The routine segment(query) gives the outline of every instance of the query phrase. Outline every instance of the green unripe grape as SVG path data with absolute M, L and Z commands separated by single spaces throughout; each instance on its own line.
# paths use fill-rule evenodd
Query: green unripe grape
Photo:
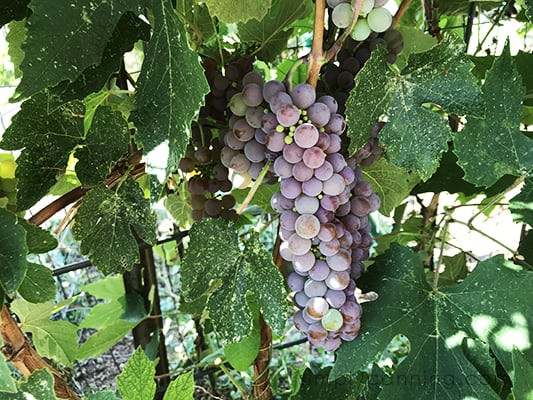
M 371 30 L 369 26 L 368 25 L 367 20 L 363 18 L 359 18 L 354 27 L 351 33 L 352 40 L 353 39 L 357 41 L 362 41 L 366 40 L 369 36 L 371 32 Z
M 0 178 L 0 188 L 3 192 L 8 193 L 15 192 L 16 190 L 16 184 L 17 180 L 15 179 Z
M 353 9 L 350 3 L 341 3 L 336 6 L 333 10 L 332 15 L 331 13 L 331 18 L 334 24 L 339 28 L 345 28 L 349 26 L 352 18 L 353 13 Z
M 385 8 L 379 7 L 381 8 L 375 8 L 368 14 L 367 19 L 368 24 L 371 30 L 378 33 L 386 31 L 390 27 L 392 23 L 392 16 L 389 10 Z
M 245 116 L 248 107 L 244 102 L 242 98 L 242 94 L 239 92 L 233 96 L 228 104 L 230 108 L 233 113 L 234 114 L 238 116 Z
M 13 160 L 7 159 L 5 160 L 0 162 L 0 176 L 1 178 L 10 179 L 14 179 L 15 177 L 16 162 Z
M 360 15 L 364 16 L 368 14 L 374 7 L 374 0 L 363 0 L 360 12 Z
M 343 318 L 341 313 L 336 309 L 330 308 L 326 314 L 322 317 L 321 322 L 322 326 L 328 331 L 338 331 L 341 327 L 343 323 Z

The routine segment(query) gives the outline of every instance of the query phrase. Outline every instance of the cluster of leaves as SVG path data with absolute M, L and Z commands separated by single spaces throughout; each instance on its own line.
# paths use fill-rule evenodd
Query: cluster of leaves
M 85 192 L 74 218 L 73 232 L 83 253 L 105 274 L 124 272 L 139 260 L 138 242 L 156 243 L 156 219 L 150 199 L 157 200 L 161 189 L 136 178 L 132 171 L 140 165 L 134 156 L 140 147 L 146 155 L 165 143 L 169 150 L 165 166 L 167 176 L 176 169 L 189 141 L 189 128 L 209 89 L 198 55 L 209 55 L 223 64 L 225 56 L 248 55 L 284 71 L 281 56 L 293 34 L 310 33 L 304 27 L 312 14 L 312 2 L 207 0 L 203 4 L 193 0 L 77 1 L 75 7 L 63 0 L 34 2 L 16 0 L 1 15 L 0 24 L 9 23 L 10 52 L 21 80 L 13 99 L 24 102 L 0 141 L 1 150 L 21 150 L 17 163 L 17 215 L 0 207 L 0 299 L 23 296 L 10 304 L 25 331 L 31 333 L 37 352 L 69 367 L 75 360 L 101 354 L 147 315 L 138 298 L 126 295 L 116 275 L 85 287 L 85 291 L 108 302 L 96 305 L 79 326 L 49 318 L 75 299 L 51 305 L 56 289 L 49 268 L 28 262 L 27 255 L 44 253 L 58 246 L 53 236 L 22 218 L 23 213 L 49 193 L 62 195 L 77 187 Z M 518 249 L 526 269 L 498 257 L 484 260 L 469 273 L 464 253 L 442 259 L 443 273 L 426 269 L 427 251 L 420 246 L 432 233 L 445 242 L 446 230 L 427 233 L 418 215 L 404 221 L 405 199 L 411 194 L 448 191 L 465 197 L 480 194 L 499 197 L 516 178 L 526 180 L 521 192 L 510 203 L 515 221 L 533 226 L 532 139 L 519 127 L 529 119 L 524 94 L 533 91 L 533 80 L 527 70 L 533 55 L 523 52 L 513 58 L 507 45 L 500 57 L 469 58 L 458 38 L 448 34 L 439 45 L 407 18 L 402 30 L 406 45 L 396 67 L 386 63 L 383 50 L 377 49 L 358 75 L 346 106 L 351 152 L 366 143 L 376 119 L 387 120 L 379 141 L 386 148 L 385 157 L 362 171 L 382 199 L 380 213 L 395 216 L 395 231 L 382 236 L 374 252 L 378 255 L 357 286 L 378 293 L 378 300 L 365 305 L 360 338 L 341 347 L 333 366 L 317 371 L 305 370 L 296 382 L 293 394 L 302 398 L 348 398 L 362 395 L 366 398 L 501 398 L 511 391 L 517 399 L 530 395 L 532 348 L 529 332 L 533 325 L 531 304 L 527 301 L 533 282 L 529 268 L 533 263 L 533 234 L 524 235 Z M 239 224 L 217 220 L 203 220 L 190 228 L 189 243 L 180 266 L 185 310 L 208 319 L 222 342 L 226 359 L 238 370 L 246 370 L 260 351 L 260 313 L 276 334 L 282 335 L 287 315 L 287 295 L 281 276 L 261 240 L 242 217 Z M 120 396 L 130 399 L 146 399 L 154 397 L 154 363 L 137 350 L 117 381 Z M 8 398 L 18 399 L 30 394 L 37 398 L 54 399 L 51 374 L 39 370 L 23 382 L 14 383 L 3 358 L 0 362 L 0 386 Z M 409 341 L 409 355 L 395 368 L 387 371 L 377 360 L 398 333 Z M 138 47 L 139 40 L 146 44 L 142 68 L 131 92 L 123 82 L 130 78 L 123 64 L 123 54 Z M 172 382 L 165 398 L 192 398 L 192 374 L 186 374 Z M 263 184 L 253 202 L 267 213 L 274 187 Z M 462 12 L 467 1 L 439 2 L 450 13 Z M 76 339 L 80 327 L 98 330 L 80 347 Z M 463 130 L 452 130 L 447 120 L 454 115 L 462 116 Z M 115 393 L 101 392 L 88 399 L 116 399 Z M 523 0 L 525 15 L 532 18 L 532 1 Z M 174 201 L 166 201 L 171 214 L 184 207 Z M 223 37 L 237 37 L 236 43 L 222 42 Z M 246 193 L 234 191 L 239 201 Z

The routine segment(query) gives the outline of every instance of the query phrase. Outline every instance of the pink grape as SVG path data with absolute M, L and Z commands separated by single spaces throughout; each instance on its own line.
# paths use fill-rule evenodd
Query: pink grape
M 303 214 L 296 219 L 295 225 L 295 229 L 299 236 L 305 239 L 310 239 L 316 236 L 320 229 L 320 222 L 317 217 L 311 214 Z
M 324 316 L 327 312 L 329 310 L 329 306 L 326 300 L 322 297 L 310 297 L 306 305 L 305 309 L 310 317 L 318 320 Z M 315 282 L 309 279 L 306 283 L 306 287 L 314 287 L 316 286 L 321 288 L 323 287 L 323 294 L 319 296 L 321 296 L 326 293 L 327 289 L 323 282 Z
M 295 255 L 302 255 L 308 252 L 311 248 L 311 242 L 309 239 L 303 238 L 297 233 L 292 234 L 287 241 L 289 250 Z
M 295 164 L 294 163 L 292 170 L 292 174 L 294 178 L 295 179 L 300 182 L 304 182 L 312 178 L 314 174 L 314 170 L 306 165 L 303 161 L 301 161 Z
M 315 169 L 319 167 L 324 163 L 325 159 L 325 154 L 323 150 L 318 147 L 314 146 L 313 147 L 307 148 L 304 152 L 302 158 L 303 162 L 307 167 Z
M 296 128 L 294 132 L 294 140 L 297 145 L 303 148 L 309 148 L 313 146 L 317 143 L 319 137 L 319 133 L 316 127 L 309 123 L 303 123 Z
M 286 179 L 282 179 L 282 180 L 280 184 L 280 190 L 283 195 L 284 196 L 288 199 L 295 199 L 302 193 L 301 188 L 301 183 L 294 179 L 294 178 L 291 177 Z
M 315 197 L 319 195 L 322 191 L 323 185 L 323 183 L 315 177 L 311 177 L 309 180 L 302 182 L 302 192 L 308 196 Z
M 325 126 L 328 122 L 330 118 L 331 112 L 328 106 L 323 103 L 318 102 L 311 105 L 307 110 L 307 116 L 316 126 L 320 127 Z
M 309 277 L 314 280 L 317 281 L 324 281 L 327 277 L 329 275 L 330 269 L 326 262 L 322 260 L 316 260 L 314 265 L 309 271 Z
M 277 119 L 280 124 L 285 127 L 289 127 L 295 125 L 300 118 L 300 111 L 297 107 L 292 104 L 284 104 L 279 107 L 276 113 Z
M 306 272 L 310 270 L 314 265 L 316 260 L 314 255 L 312 252 L 308 252 L 302 255 L 295 255 L 292 260 L 293 265 L 296 271 L 301 272 Z
M 283 156 L 287 162 L 294 164 L 298 162 L 302 161 L 303 153 L 304 153 L 304 149 L 299 146 L 295 143 L 290 143 L 292 144 L 286 145 L 283 149 Z
M 315 90 L 313 86 L 307 83 L 300 83 L 294 87 L 291 93 L 292 100 L 296 106 L 302 109 L 307 109 L 315 102 L 316 96 Z

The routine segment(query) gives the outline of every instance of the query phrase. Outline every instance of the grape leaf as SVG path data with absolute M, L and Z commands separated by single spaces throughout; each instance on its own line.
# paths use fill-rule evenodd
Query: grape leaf
M 136 107 L 129 116 L 137 129 L 136 140 L 143 145 L 145 154 L 168 139 L 169 157 L 167 164 L 167 174 L 174 168 L 184 154 L 190 136 L 189 125 L 203 103 L 205 94 L 210 90 L 197 55 L 188 47 L 186 34 L 182 23 L 175 13 L 169 0 L 152 0 L 152 8 L 154 16 L 154 33 L 148 45 L 148 49 L 137 84 L 135 100 Z
M 490 346 L 482 341 L 466 338 L 464 338 L 462 342 L 462 348 L 464 353 L 467 358 L 478 370 L 489 385 L 493 388 L 496 393 L 500 394 L 503 386 L 503 381 L 498 377 L 494 358 L 490 353 Z
M 176 3 L 175 9 L 178 15 L 185 21 L 185 25 L 189 34 L 190 34 L 194 43 L 198 45 L 209 40 L 216 32 L 208 9 L 206 5 L 202 3 L 199 3 L 195 0 L 177 0 Z
M 28 13 L 28 7 L 27 7 L 31 0 L 2 0 L 0 3 L 0 27 L 13 20 L 20 20 L 24 18 Z
M 148 41 L 150 37 L 150 26 L 131 12 L 126 12 L 119 20 L 109 40 L 106 44 L 100 61 L 96 64 L 92 64 L 87 67 L 76 80 L 72 81 L 69 80 L 61 82 L 59 85 L 52 89 L 52 93 L 58 96 L 64 102 L 70 101 L 74 99 L 82 99 L 91 93 L 96 92 L 103 88 L 111 75 L 119 70 L 124 53 L 130 51 L 133 47 L 134 43 L 139 40 Z
M 56 239 L 47 231 L 35 225 L 30 223 L 26 220 L 19 217 L 18 222 L 26 231 L 26 241 L 28 248 L 28 253 L 40 254 L 48 252 L 53 250 L 57 247 L 58 243 Z
M 510 200 L 510 209 L 512 213 L 514 220 L 518 222 L 524 222 L 533 227 L 533 178 L 527 178 L 523 187 L 521 190 L 521 192 Z
M 24 400 L 28 399 L 51 400 L 60 400 L 55 396 L 54 385 L 54 379 L 49 369 L 43 368 L 32 373 L 27 380 L 19 384 L 19 387 L 17 393 L 2 393 L 2 400 Z
M 55 300 L 57 290 L 54 278 L 50 269 L 42 265 L 28 262 L 27 265 L 27 272 L 18 290 L 19 294 L 27 301 L 31 303 L 37 303 Z
M 179 227 L 186 227 L 192 225 L 192 207 L 190 203 L 190 195 L 186 188 L 183 184 L 179 191 L 174 194 L 168 194 L 164 201 L 164 206 Z
M 148 359 L 141 347 L 138 347 L 126 364 L 121 374 L 117 376 L 116 383 L 119 391 L 123 399 L 134 400 L 144 400 L 153 398 L 156 390 L 156 384 L 154 380 L 155 370 L 154 363 Z
M 381 159 L 369 166 L 363 168 L 363 175 L 365 180 L 372 184 L 373 191 L 381 198 L 381 205 L 379 211 L 384 215 L 389 216 L 392 211 L 407 197 L 414 186 L 418 183 L 420 179 L 416 174 L 407 172 L 402 168 L 396 166 L 383 159 Z
M 192 370 L 188 372 L 180 375 L 175 378 L 169 385 L 165 393 L 163 400 L 172 400 L 176 399 L 185 400 L 192 400 L 194 397 L 194 376 Z
M 461 252 L 453 256 L 444 256 L 441 268 L 444 267 L 444 270 L 439 273 L 439 277 L 438 282 L 439 287 L 443 286 L 456 284 L 458 281 L 463 279 L 467 276 L 468 272 L 465 253 Z M 427 270 L 426 273 L 428 283 L 431 284 L 434 279 L 434 272 Z
M 431 48 L 437 44 L 437 39 L 426 32 L 412 26 L 401 26 L 397 29 L 402 33 L 403 43 L 403 49 L 397 58 L 395 65 L 401 70 L 408 64 L 408 56 L 413 53 L 417 53 L 429 50 Z
M 15 383 L 11 374 L 11 371 L 4 357 L 0 357 L 0 394 L 5 392 L 10 393 L 16 393 L 17 389 Z M 4 346 L 3 345 L 2 337 L 0 335 L 0 347 Z
M 87 340 L 80 346 L 78 357 L 80 359 L 99 356 L 113 346 L 146 317 L 146 313 L 143 307 L 137 310 L 141 318 L 137 318 L 132 320 L 127 320 L 123 318 L 127 308 L 123 280 L 122 276 L 111 276 L 85 286 L 81 289 L 89 293 L 99 299 L 108 299 L 108 302 L 95 305 L 79 326 L 79 328 L 86 328 L 99 329 L 96 333 L 91 334 Z
M 252 20 L 238 25 L 239 39 L 244 43 L 251 46 L 257 46 L 253 53 L 261 60 L 268 62 L 273 61 L 287 46 L 287 42 L 293 31 L 289 27 L 293 22 L 305 16 L 306 8 L 306 3 L 304 2 L 277 0 L 272 0 L 272 5 L 268 13 L 260 21 Z
M 309 367 L 304 371 L 300 388 L 300 390 L 294 398 L 297 400 L 312 400 L 349 399 L 356 399 L 364 387 L 357 385 L 351 378 L 342 377 L 332 382 L 328 382 L 328 375 L 330 375 L 331 367 L 326 367 L 314 373 Z
M 32 12 L 27 21 L 27 36 L 23 49 L 26 55 L 21 65 L 23 76 L 14 96 L 16 100 L 31 96 L 45 88 L 53 86 L 65 80 L 74 81 L 91 65 L 99 65 L 105 48 L 122 14 L 128 11 L 135 11 L 138 7 L 137 2 L 124 0 L 104 0 L 97 2 L 90 0 L 78 0 L 73 8 L 71 0 L 57 0 L 51 3 L 35 1 L 30 4 Z
M 526 15 L 531 22 L 533 22 L 533 1 L 531 0 L 524 0 L 523 6 L 525 11 Z
M 533 90 L 533 74 L 530 73 L 530 69 L 533 62 L 533 53 L 521 51 L 517 51 L 519 52 L 514 56 L 512 58 L 518 71 L 522 78 L 522 82 L 525 87 L 526 93 L 531 93 Z M 492 56 L 477 57 L 471 56 L 471 60 L 474 62 L 475 66 L 471 73 L 477 76 L 479 80 L 484 80 L 487 72 L 492 66 L 496 57 Z M 533 99 L 528 96 L 524 96 L 524 105 L 533 106 Z
M 533 355 L 533 349 L 529 348 L 528 329 L 533 323 L 533 306 L 523 296 L 530 291 L 533 284 L 533 275 L 499 256 L 479 263 L 471 274 L 460 284 L 445 287 L 434 293 L 425 280 L 422 263 L 418 255 L 410 249 L 394 244 L 388 252 L 377 258 L 376 262 L 358 282 L 358 286 L 364 291 L 373 290 L 379 294 L 378 300 L 364 305 L 361 333 L 355 341 L 344 343 L 337 353 L 337 360 L 330 375 L 332 379 L 348 374 L 354 374 L 383 351 L 395 335 L 402 333 L 410 340 L 411 352 L 395 371 L 390 384 L 385 386 L 381 396 L 385 398 L 467 398 L 499 399 L 498 395 L 486 384 L 477 367 L 470 362 L 464 353 L 461 344 L 464 338 L 478 339 L 489 344 L 492 351 L 508 372 L 512 369 L 511 355 L 513 344 L 520 348 L 530 360 Z
M 266 212 L 271 213 L 275 213 L 271 205 L 271 199 L 274 194 L 279 191 L 279 183 L 274 184 L 262 184 L 258 189 L 254 195 L 252 202 L 253 205 L 256 205 L 261 208 Z M 242 203 L 245 199 L 249 193 L 250 189 L 234 189 L 231 194 L 233 195 L 237 203 Z
M 514 348 L 512 353 L 513 371 L 513 384 L 512 391 L 515 399 L 533 400 L 533 365 L 531 365 L 520 351 L 516 348 Z
M 483 107 L 480 91 L 475 78 L 470 71 L 473 65 L 465 55 L 464 46 L 457 39 L 450 35 L 438 45 L 422 53 L 411 53 L 407 66 L 399 73 L 394 72 L 384 59 L 385 52 L 383 48 L 374 52 L 369 60 L 355 78 L 355 87 L 350 94 L 346 107 L 346 115 L 351 142 L 350 152 L 356 151 L 367 141 L 375 121 L 383 115 L 387 116 L 388 122 L 380 133 L 380 143 L 387 148 L 386 155 L 390 162 L 409 171 L 417 173 L 423 180 L 427 180 L 436 170 L 441 153 L 447 149 L 450 136 L 450 129 L 444 117 L 422 105 L 433 104 L 448 113 L 482 115 Z
M 19 210 L 26 210 L 43 197 L 56 182 L 56 176 L 66 168 L 70 153 L 83 139 L 83 116 L 84 110 L 83 103 L 79 101 L 65 104 L 50 111 L 49 104 L 50 96 L 44 92 L 36 95 L 23 103 L 19 112 L 14 116 L 11 124 L 6 130 L 0 143 L 1 148 L 9 150 L 24 149 L 17 160 L 16 176 L 18 181 L 17 206 Z
M 533 140 L 522 134 L 519 130 L 523 92 L 522 81 L 510 54 L 508 42 L 501 56 L 495 59 L 493 66 L 487 73 L 483 88 L 483 96 L 485 100 L 487 110 L 485 119 L 470 118 L 462 131 L 454 135 L 455 153 L 459 160 L 458 162 L 465 172 L 465 180 L 479 186 L 490 186 L 505 174 L 520 175 L 529 173 L 533 168 Z
M 0 240 L 0 291 L 4 292 L 12 297 L 23 281 L 26 273 L 27 265 L 26 257 L 28 252 L 28 248 L 26 242 L 26 231 L 17 222 L 17 217 L 12 213 L 4 208 L 0 208 L 0 232 L 2 232 L 2 240 Z
M 105 180 L 114 165 L 122 155 L 127 152 L 130 135 L 128 125 L 119 111 L 113 111 L 109 106 L 101 106 L 96 109 L 84 145 L 76 150 L 75 157 L 79 159 L 76 168 L 76 172 L 79 179 L 85 186 L 93 186 Z
M 258 355 L 260 347 L 261 333 L 259 327 L 259 305 L 256 299 L 252 296 L 248 296 L 247 299 L 248 305 L 252 313 L 253 323 L 252 329 L 249 335 L 245 337 L 239 342 L 227 344 L 224 348 L 224 353 L 226 358 L 233 368 L 239 371 L 246 371 L 250 366 Z
M 255 296 L 265 320 L 276 333 L 281 333 L 284 329 L 286 309 L 286 293 L 282 277 L 271 259 L 270 255 L 259 241 L 255 233 L 251 233 L 249 239 L 245 240 L 241 251 L 237 231 L 237 227 L 233 222 L 220 219 L 204 219 L 193 225 L 190 231 L 190 242 L 184 257 L 182 267 L 182 281 L 184 296 L 187 301 L 195 300 L 211 289 L 207 303 L 207 309 L 215 329 L 220 335 L 224 345 L 236 342 L 249 335 L 252 328 L 252 314 L 245 295 L 249 292 Z
M 56 304 L 44 303 L 29 303 L 18 299 L 13 301 L 11 307 L 21 322 L 20 326 L 22 331 L 32 333 L 32 341 L 37 351 L 41 356 L 50 358 L 63 365 L 68 367 L 72 367 L 73 361 L 77 359 L 77 352 L 78 348 L 77 339 L 77 326 L 67 321 L 54 321 L 50 320 L 51 316 L 76 299 L 76 297 L 73 297 Z
M 114 392 L 113 392 L 109 390 L 104 390 L 104 391 L 93 393 L 88 396 L 88 400 L 121 400 L 115 396 Z
M 93 264 L 105 274 L 130 270 L 133 264 L 139 260 L 138 245 L 131 229 L 143 240 L 152 246 L 156 241 L 156 219 L 150 208 L 149 201 L 145 198 L 142 190 L 135 181 L 129 179 L 124 182 L 114 191 L 102 186 L 97 186 L 93 188 L 85 195 L 76 215 L 73 231 L 75 238 L 81 241 L 80 249 L 83 255 L 87 255 Z
M 26 37 L 26 31 L 25 20 L 20 21 L 13 21 L 9 23 L 8 28 L 8 32 L 6 36 L 6 41 L 9 43 L 8 52 L 10 59 L 14 66 L 14 70 L 15 78 L 19 78 L 23 75 L 20 69 L 20 65 L 24 58 L 24 53 L 21 47 Z
M 272 0 L 206 0 L 205 2 L 209 9 L 211 15 L 215 16 L 225 23 L 234 23 L 245 22 L 253 18 L 260 21 L 267 13 L 272 4 Z

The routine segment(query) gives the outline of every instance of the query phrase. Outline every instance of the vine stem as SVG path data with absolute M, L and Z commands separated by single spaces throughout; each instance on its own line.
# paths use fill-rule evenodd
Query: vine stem
M 236 387 L 240 394 L 242 399 L 246 400 L 248 397 L 246 394 L 246 390 L 242 386 L 231 374 L 231 373 L 228 368 L 223 364 L 225 363 L 220 363 L 218 366 L 225 374 L 229 379 L 235 387 Z
M 326 52 L 325 59 L 326 62 L 332 60 L 340 49 L 345 41 L 348 37 L 353 29 L 358 19 L 362 5 L 363 0 L 352 0 L 351 4 L 354 11 L 350 25 L 346 28 L 342 34 L 335 42 L 331 48 Z
M 236 212 L 238 213 L 236 214 L 241 214 L 246 208 L 250 203 L 253 198 L 253 197 L 259 188 L 270 166 L 270 162 L 267 162 L 261 171 L 257 179 L 252 187 L 249 192 L 247 196 L 244 200 L 241 205 Z
M 444 255 L 445 247 L 445 242 L 448 230 L 448 225 L 449 227 L 450 220 L 447 220 L 444 224 L 442 235 L 442 239 L 439 257 L 437 264 L 434 269 L 434 277 L 432 287 L 435 294 L 438 290 L 438 284 L 440 272 L 440 268 L 442 264 Z
M 518 255 L 517 251 L 511 248 L 503 243 L 497 239 L 489 235 L 483 231 L 475 227 L 470 223 L 454 219 L 450 219 L 450 223 L 457 223 L 463 225 L 467 227 L 471 230 L 478 233 L 483 236 L 492 241 L 504 249 L 508 251 L 514 256 Z
M 393 22 L 391 27 L 395 29 L 403 16 L 410 5 L 412 1 L 413 0 L 402 0 L 402 2 L 400 5 L 398 10 L 394 16 Z
M 309 65 L 308 69 L 307 82 L 316 88 L 321 67 L 324 62 L 323 42 L 324 28 L 324 23 L 326 4 L 326 0 L 315 0 L 315 12 L 314 19 L 313 38 L 311 52 L 309 58 Z

